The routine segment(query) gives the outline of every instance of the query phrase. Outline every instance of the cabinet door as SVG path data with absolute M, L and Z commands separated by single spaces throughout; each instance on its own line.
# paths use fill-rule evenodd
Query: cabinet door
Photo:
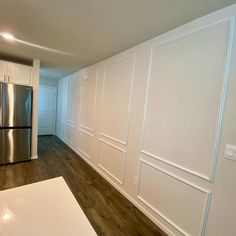
M 7 62 L 3 61 L 0 60 L 0 81 L 3 82 L 8 82 L 6 81 L 5 80 L 5 79 L 7 75 Z
M 32 68 L 28 66 L 23 65 L 14 63 L 8 63 L 8 70 L 9 80 L 6 82 L 17 84 L 27 85 L 31 85 L 31 78 Z

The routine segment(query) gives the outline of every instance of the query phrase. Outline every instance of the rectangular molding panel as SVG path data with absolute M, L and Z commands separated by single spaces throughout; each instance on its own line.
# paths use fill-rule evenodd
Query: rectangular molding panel
M 183 35 L 151 48 L 150 68 L 148 82 L 148 86 L 144 124 L 143 144 L 142 153 L 153 157 L 166 163 L 208 180 L 212 182 L 214 175 L 214 168 L 218 153 L 219 145 L 219 139 L 222 123 L 222 116 L 225 100 L 225 95 L 228 76 L 229 51 L 231 47 L 230 43 L 232 35 L 230 33 L 232 21 L 227 20 L 216 24 L 201 28 L 188 34 Z
M 144 160 L 141 160 L 141 164 L 138 189 L 138 197 L 143 203 L 147 205 L 165 220 L 178 230 L 178 231 L 184 235 L 204 235 L 211 194 L 209 191 L 204 189 L 180 178 L 175 175 Z

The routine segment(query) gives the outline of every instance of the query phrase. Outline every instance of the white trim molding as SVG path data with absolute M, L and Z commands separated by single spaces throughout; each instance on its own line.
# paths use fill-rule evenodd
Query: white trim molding
M 92 132 L 94 131 L 95 124 L 96 112 L 97 97 L 97 93 L 98 77 L 97 68 L 95 68 L 95 86 L 94 97 L 93 112 L 93 116 L 92 127 L 87 127 L 86 125 L 79 123 L 79 125 L 80 127 Z M 89 71 L 94 69 L 92 66 L 90 69 L 89 67 L 86 71 L 82 71 L 82 72 L 80 76 L 80 95 L 79 116 L 79 120 L 81 123 L 81 118 L 82 110 L 81 112 L 82 104 L 82 97 L 83 81 L 85 80 L 85 81 L 89 79 L 88 76 L 88 74 L 91 72 Z M 86 76 L 86 80 L 85 78 L 84 80 L 84 76 Z
M 92 137 L 94 136 L 95 135 L 88 132 L 87 131 L 80 128 L 79 127 L 78 131 L 88 135 L 91 137 Z
M 151 163 L 143 159 L 140 159 L 140 166 L 138 179 L 137 198 L 152 210 L 156 213 L 168 223 L 171 225 L 180 232 L 185 235 L 189 235 L 187 232 L 178 225 L 171 220 L 165 215 L 153 206 L 140 196 L 140 183 L 142 172 L 142 165 L 143 163 L 158 171 L 159 171 L 170 177 L 187 185 L 196 190 L 201 192 L 205 194 L 205 198 L 202 215 L 201 216 L 201 225 L 199 231 L 199 236 L 204 236 L 208 217 L 208 213 L 210 205 L 211 197 L 212 193 L 210 191 L 203 188 L 197 185 L 174 174 L 170 173 L 170 172 Z
M 93 158 L 81 149 L 82 148 L 76 147 L 76 150 L 77 148 L 79 152 L 80 152 L 86 157 L 91 160 Z
M 124 57 L 118 57 L 114 59 L 108 63 L 104 65 L 104 74 L 103 78 L 102 95 L 101 111 L 100 126 L 100 135 L 102 135 L 102 136 L 110 139 L 124 145 L 127 145 L 128 141 L 128 137 L 130 122 L 131 109 L 133 92 L 134 82 L 134 78 L 136 62 L 136 53 L 131 53 L 131 54 L 123 56 Z M 105 87 L 106 79 L 106 73 L 107 65 L 109 65 L 125 60 L 129 60 L 127 59 L 132 59 L 132 69 L 130 87 L 129 95 L 128 108 L 128 113 L 127 124 L 125 130 L 125 136 L 124 140 L 121 140 L 111 136 L 107 134 L 102 131 L 103 110 L 104 98 Z
M 120 184 L 123 185 L 125 177 L 126 161 L 127 155 L 127 151 L 112 144 L 103 139 L 100 138 L 99 141 L 100 142 L 99 144 L 99 150 L 98 161 L 97 165 L 102 169 L 115 180 Z M 100 163 L 101 155 L 101 146 L 100 144 L 102 143 L 103 143 L 112 147 L 123 153 L 123 163 L 122 178 L 120 179 L 115 176 Z
M 142 128 L 142 135 L 141 153 L 147 155 L 164 163 L 196 176 L 212 183 L 214 182 L 216 167 L 218 156 L 220 139 L 223 120 L 223 118 L 227 88 L 228 81 L 231 62 L 232 51 L 233 45 L 233 41 L 235 26 L 235 17 L 230 17 L 217 22 L 194 30 L 178 36 L 169 40 L 153 45 L 150 49 L 149 68 L 145 99 L 144 116 Z M 225 25 L 228 27 L 228 38 L 227 42 L 225 59 L 222 74 L 221 90 L 220 92 L 216 125 L 215 129 L 213 142 L 212 149 L 212 156 L 211 158 L 209 174 L 207 175 L 186 167 L 174 162 L 170 161 L 163 157 L 158 156 L 145 150 L 144 145 L 144 140 L 146 128 L 148 101 L 149 103 L 149 90 L 152 70 L 153 50 L 160 47 L 176 42 L 183 39 L 189 38 L 199 33 L 207 31 Z
M 115 181 L 112 181 L 115 179 L 111 178 L 110 177 L 110 176 L 103 172 L 101 168 L 99 168 L 92 163 L 90 159 L 86 158 L 86 156 L 81 152 L 77 149 L 76 149 L 67 142 L 66 141 L 66 140 L 60 137 L 58 137 L 61 141 L 67 145 L 76 153 L 89 165 L 99 174 L 105 179 L 115 188 L 125 197 L 130 201 L 139 209 L 149 218 L 156 224 L 164 231 L 169 235 L 171 236 L 175 236 L 175 234 L 168 228 L 162 223 L 155 218 L 154 218 L 152 214 L 140 204 L 135 198 L 131 196 L 122 188 L 124 186 L 122 186 Z

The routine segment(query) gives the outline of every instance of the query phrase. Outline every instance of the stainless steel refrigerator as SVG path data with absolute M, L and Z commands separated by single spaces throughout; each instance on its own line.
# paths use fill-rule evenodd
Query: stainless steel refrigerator
M 27 160 L 31 159 L 31 141 L 32 119 L 32 87 L 9 84 L 4 83 L 0 83 L 0 164 L 10 163 Z

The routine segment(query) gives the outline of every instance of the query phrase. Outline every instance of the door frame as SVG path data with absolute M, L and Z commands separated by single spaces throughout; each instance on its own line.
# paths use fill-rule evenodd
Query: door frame
M 54 90 L 54 98 L 53 105 L 54 103 L 53 107 L 54 109 L 53 116 L 53 135 L 57 134 L 56 133 L 56 122 L 57 106 L 57 87 L 44 85 L 39 84 L 39 93 L 40 91 L 40 87 L 49 88 Z M 38 118 L 39 120 L 39 116 L 38 114 Z M 39 126 L 38 129 L 39 131 Z

